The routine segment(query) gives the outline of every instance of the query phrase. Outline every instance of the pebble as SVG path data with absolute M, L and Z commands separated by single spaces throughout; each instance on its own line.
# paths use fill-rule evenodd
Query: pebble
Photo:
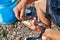
M 17 35 L 20 35 L 21 33 L 22 32 L 17 32 Z
M 16 34 L 15 30 L 12 34 L 13 35 L 15 36 Z
M 2 32 L 3 34 L 3 28 L 7 33 L 8 31 L 7 38 L 9 40 L 24 40 L 25 37 L 31 37 L 35 36 L 35 37 L 39 35 L 37 34 L 33 31 L 26 27 L 20 22 L 19 21 L 14 24 L 6 25 L 0 25 L 0 35 L 1 33 L 0 38 L 1 36 L 0 40 L 5 40 L 5 37 L 4 39 Z

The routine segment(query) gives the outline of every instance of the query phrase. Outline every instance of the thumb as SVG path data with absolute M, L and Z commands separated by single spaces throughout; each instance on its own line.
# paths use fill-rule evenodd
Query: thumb
M 24 7 L 23 6 L 20 14 L 20 19 L 23 20 L 24 20 L 24 17 L 26 8 Z
M 42 36 L 42 40 L 51 40 L 51 39 L 45 36 Z

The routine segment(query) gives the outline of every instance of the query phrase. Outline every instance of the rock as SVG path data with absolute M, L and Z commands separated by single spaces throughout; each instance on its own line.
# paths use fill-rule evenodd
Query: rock
M 3 27 L 0 26 L 0 31 Z
M 14 37 L 16 34 L 15 30 L 12 34 Z

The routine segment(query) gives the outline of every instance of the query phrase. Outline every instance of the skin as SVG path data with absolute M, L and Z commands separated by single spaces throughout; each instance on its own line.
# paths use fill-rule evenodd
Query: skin
M 43 0 L 39 0 L 39 1 L 34 3 L 37 11 L 38 18 L 45 24 L 49 27 L 51 27 L 51 24 L 49 20 L 45 17 L 46 9 L 46 0 L 42 1 Z M 28 0 L 30 1 L 26 0 L 22 0 L 14 9 L 15 15 L 16 16 L 18 20 L 24 20 L 24 17 L 26 6 L 31 3 L 37 0 Z M 28 2 L 27 3 L 27 1 L 28 1 Z M 40 6 L 39 7 L 39 5 L 40 5 Z M 38 15 L 38 13 L 39 13 L 39 14 Z M 42 15 L 43 15 L 43 16 L 42 17 Z
M 51 22 L 45 17 L 46 13 L 46 0 L 40 0 L 35 2 L 34 2 L 37 13 L 37 15 L 41 22 L 42 22 L 47 25 L 48 28 L 51 27 Z
M 43 35 L 51 39 L 52 40 L 60 40 L 60 31 L 58 31 L 50 29 L 46 29 Z
M 13 9 L 15 13 L 15 17 L 16 16 L 18 20 L 23 20 L 24 18 L 25 11 L 26 7 L 26 5 L 31 3 L 37 0 L 28 0 L 30 1 L 26 0 L 23 0 Z M 28 1 L 28 2 L 27 3 L 27 1 Z
M 51 26 L 51 22 L 45 17 L 46 9 L 46 0 L 42 1 L 44 0 L 40 0 L 36 2 L 33 1 L 37 1 L 35 0 L 28 0 L 30 1 L 26 0 L 21 0 L 21 2 L 14 8 L 15 16 L 16 16 L 18 20 L 24 20 L 24 17 L 26 6 L 31 3 L 34 2 L 35 3 L 36 11 L 37 9 L 37 14 L 40 20 L 49 27 Z M 60 35 L 60 31 L 58 31 L 50 29 L 46 29 L 43 35 L 51 39 L 52 40 L 60 40 L 60 37 L 59 39 Z M 32 24 L 32 28 L 35 28 L 34 22 L 35 23 L 34 21 Z M 35 21 L 36 21 L 35 17 L 34 20 Z

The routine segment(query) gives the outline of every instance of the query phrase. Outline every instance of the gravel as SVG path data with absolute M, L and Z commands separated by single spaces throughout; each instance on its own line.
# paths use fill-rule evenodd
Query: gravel
M 11 24 L 11 25 L 2 25 L 0 26 L 0 40 L 24 40 L 25 37 L 32 37 L 32 36 L 36 36 L 37 34 L 29 29 L 27 28 L 22 24 L 19 21 L 14 24 L 13 25 Z M 3 32 L 3 30 L 5 31 Z M 3 35 L 4 32 L 4 35 Z M 7 33 L 7 34 L 6 33 Z M 5 36 L 4 35 L 5 35 Z
M 28 28 L 24 26 L 21 22 L 17 21 L 18 22 L 8 25 L 0 25 L 0 40 L 24 40 L 25 37 L 35 37 L 39 36 L 39 34 L 35 34 L 37 33 Z M 58 30 L 60 29 L 57 29 L 57 26 L 52 23 L 52 29 Z M 35 9 L 33 7 L 32 10 L 33 8 L 33 13 L 36 13 Z M 35 16 L 37 15 L 31 14 Z

